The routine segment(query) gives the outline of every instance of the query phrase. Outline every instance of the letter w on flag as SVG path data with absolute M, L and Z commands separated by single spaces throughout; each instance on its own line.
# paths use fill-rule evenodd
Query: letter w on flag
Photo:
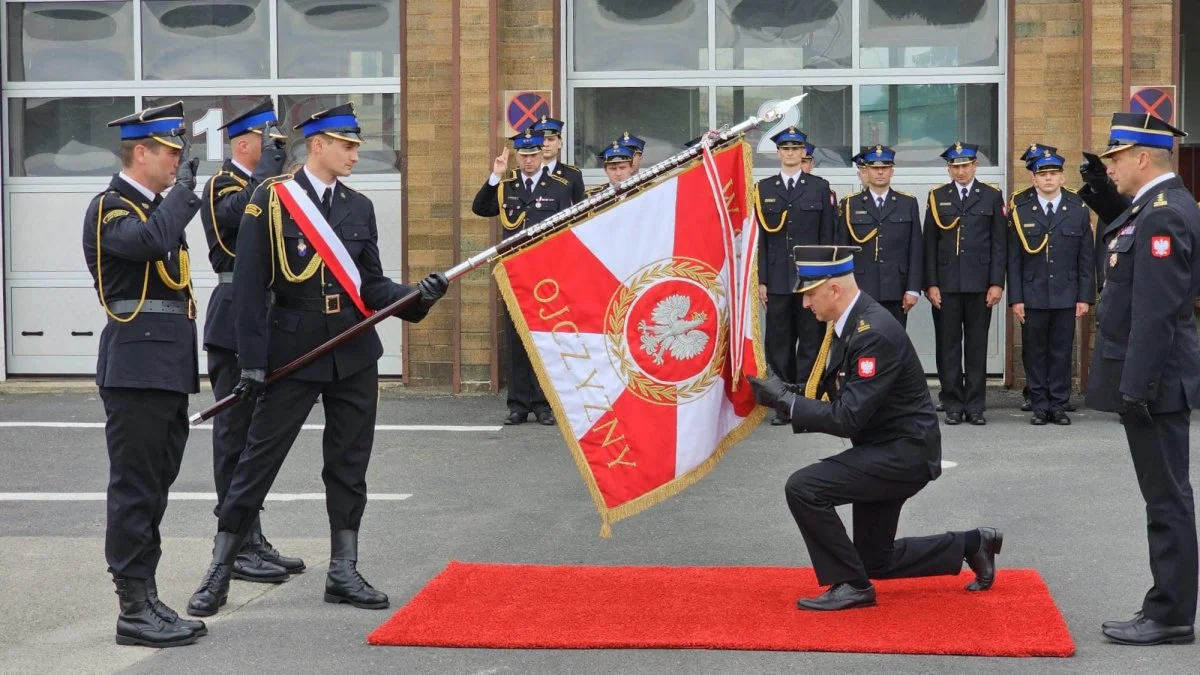
M 601 536 L 611 536 L 610 524 L 646 509 L 704 477 L 728 449 L 751 432 L 767 412 L 756 406 L 746 377 L 766 371 L 761 346 L 755 338 L 758 323 L 757 280 L 753 257 L 756 233 L 747 206 L 751 181 L 748 145 L 741 142 L 702 157 L 636 195 L 500 261 L 495 270 L 497 281 L 562 431 L 602 519 Z

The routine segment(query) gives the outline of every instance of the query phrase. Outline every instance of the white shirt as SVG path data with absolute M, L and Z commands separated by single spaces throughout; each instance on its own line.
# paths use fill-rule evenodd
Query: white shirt
M 965 185 L 955 182 L 956 192 L 957 196 L 961 198 L 964 189 L 967 190 L 968 194 L 972 191 L 975 181 L 973 178 L 972 181 Z
M 235 159 L 230 158 L 231 163 L 238 169 L 246 175 L 249 176 L 253 174 L 253 171 L 249 169 L 240 163 Z M 311 173 L 310 176 L 311 179 Z
M 880 200 L 886 201 L 890 192 L 890 188 L 882 193 L 878 193 L 871 189 L 869 190 L 873 200 L 877 206 Z
M 323 199 L 323 196 L 326 189 L 332 189 L 336 183 L 336 177 L 334 183 L 335 184 L 327 184 L 318 179 L 305 165 L 304 170 L 306 176 L 313 187 L 318 197 Z
M 1047 200 L 1039 194 L 1039 200 L 1044 211 L 1044 212 L 1048 213 L 1052 210 L 1057 212 L 1058 206 L 1061 201 L 1061 191 L 1051 200 Z
M 796 174 L 789 175 L 781 169 L 780 175 L 786 188 L 788 179 L 794 179 L 794 184 L 798 185 L 800 180 L 803 175 L 803 170 L 798 170 Z
M 851 302 L 838 319 L 835 324 L 834 328 L 836 336 L 840 339 L 852 308 L 857 303 L 862 291 L 858 291 Z
M 545 171 L 549 174 L 553 174 L 557 166 L 558 160 L 554 159 L 549 161 L 544 164 Z
M 538 173 L 531 176 L 527 176 L 522 172 L 518 171 L 518 178 L 523 186 L 526 178 L 533 181 L 534 185 L 536 185 L 540 177 L 540 168 Z M 491 186 L 496 186 L 502 181 L 501 176 L 493 173 L 489 176 L 488 185 Z
M 149 201 L 153 202 L 157 195 L 151 190 L 129 176 L 124 172 L 122 171 L 117 175 L 133 187 Z
M 1156 186 L 1173 178 L 1177 175 L 1173 172 L 1168 172 L 1146 183 L 1136 194 L 1133 200 L 1135 202 Z

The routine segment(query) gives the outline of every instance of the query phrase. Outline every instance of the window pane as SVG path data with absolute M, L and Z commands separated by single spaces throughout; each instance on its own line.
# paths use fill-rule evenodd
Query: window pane
M 574 163 L 581 167 L 594 168 L 602 167 L 596 155 L 626 131 L 646 141 L 643 167 L 665 159 L 682 150 L 686 142 L 708 130 L 709 120 L 707 88 L 691 87 L 658 87 L 654 88 L 581 88 L 575 90 L 574 121 Z
M 9 79 L 13 81 L 62 81 L 127 80 L 133 77 L 133 48 L 132 5 L 128 2 L 52 2 L 48 3 L 12 3 L 7 5 L 7 34 Z
M 142 10 L 143 78 L 148 80 L 169 79 L 211 79 L 266 78 L 270 76 L 269 57 L 269 20 L 267 3 L 263 0 L 186 0 L 144 0 Z
M 998 66 L 999 59 L 999 0 L 864 0 L 860 61 L 862 68 L 878 68 Z
M 346 95 L 324 94 L 320 95 L 284 95 L 279 97 L 279 110 L 281 126 L 289 136 L 289 161 L 294 162 L 303 162 L 306 156 L 304 139 L 300 131 L 292 131 L 293 126 L 313 114 L 348 101 L 353 102 L 362 132 L 363 143 L 360 148 L 360 160 L 353 170 L 353 174 L 398 173 L 400 169 L 400 113 L 398 94 L 356 94 Z
M 861 138 L 864 145 L 884 144 L 897 150 L 897 164 L 901 166 L 943 166 L 945 161 L 939 156 L 950 145 L 957 141 L 980 145 L 979 164 L 983 166 L 996 166 L 998 156 L 998 84 L 953 85 L 949 84 L 864 86 L 860 89 L 861 118 Z
M 777 0 L 716 0 L 716 19 L 717 68 L 738 70 L 820 68 L 851 68 L 851 0 L 811 0 L 807 2 L 781 2 Z
M 852 88 L 847 85 L 803 87 L 718 87 L 716 94 L 718 124 L 735 124 L 762 112 L 765 104 L 785 100 L 802 92 L 809 94 L 799 105 L 773 126 L 764 126 L 747 134 L 747 140 L 755 151 L 755 161 L 771 167 L 777 156 L 775 146 L 769 137 L 792 125 L 806 133 L 810 142 L 817 147 L 814 157 L 814 167 L 849 167 L 852 150 Z
M 158 97 L 145 97 L 143 102 L 146 107 L 164 105 L 183 100 L 185 121 L 191 146 L 190 156 L 201 158 L 199 173 L 203 175 L 210 175 L 218 170 L 222 161 L 231 157 L 228 139 L 219 127 L 242 111 L 264 100 L 265 96 L 257 95 L 244 95 L 240 96 L 213 96 L 191 97 L 168 96 Z M 214 156 L 221 159 L 209 159 L 209 145 L 213 136 L 220 139 L 219 148 L 214 149 Z
M 134 112 L 134 99 L 130 97 L 99 97 L 95 98 L 31 98 L 10 100 L 11 130 L 10 164 L 13 176 L 103 176 L 119 171 L 119 131 L 115 128 L 108 128 L 106 123 Z
M 692 70 L 708 68 L 707 40 L 708 31 L 707 0 L 575 0 L 573 4 L 574 67 L 576 71 L 663 70 Z
M 280 0 L 278 7 L 279 75 L 286 78 L 385 77 L 399 77 L 399 0 Z

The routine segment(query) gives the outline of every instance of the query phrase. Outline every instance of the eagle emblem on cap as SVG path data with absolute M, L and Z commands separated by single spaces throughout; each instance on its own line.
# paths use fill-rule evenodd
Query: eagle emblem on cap
M 956 142 L 955 146 L 954 147 L 956 152 L 961 153 L 963 150 L 963 146 L 961 142 Z
M 524 138 L 529 139 L 533 138 L 532 137 L 531 129 L 527 128 L 524 133 Z
M 612 145 L 612 149 L 615 150 L 619 150 L 620 146 L 618 142 L 614 141 Z
M 547 121 L 547 115 L 543 114 L 540 119 L 541 122 L 544 123 Z
M 1052 154 L 1050 150 L 1045 150 L 1043 154 L 1044 158 L 1051 158 Z
M 1036 152 L 1038 148 L 1038 144 L 1034 144 L 1029 147 L 1030 152 Z
M 630 133 L 626 130 L 623 135 L 623 139 L 625 140 L 629 140 L 630 138 Z M 616 143 L 614 143 L 614 148 L 616 145 Z
M 796 127 L 792 126 L 790 127 L 789 127 L 788 131 L 793 134 L 797 133 Z
M 877 145 L 875 148 L 875 152 L 881 154 L 882 152 L 882 147 L 881 145 Z

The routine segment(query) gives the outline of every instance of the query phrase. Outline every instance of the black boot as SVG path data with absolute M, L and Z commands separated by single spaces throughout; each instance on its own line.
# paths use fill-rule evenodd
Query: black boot
M 148 600 L 146 580 L 119 577 L 115 577 L 116 592 L 119 598 L 120 614 L 117 620 L 115 642 L 120 645 L 133 645 L 160 648 L 174 647 L 194 643 L 198 637 L 195 632 L 177 624 L 169 622 L 154 611 Z
M 331 533 L 331 560 L 327 576 L 324 600 L 330 603 L 348 603 L 358 608 L 367 609 L 386 609 L 389 604 L 387 595 L 373 588 L 356 569 L 357 555 L 357 530 L 338 530 Z
M 262 537 L 258 519 L 256 517 L 233 563 L 232 578 L 247 581 L 261 583 L 280 583 L 288 580 L 289 575 L 286 569 L 266 559 L 255 542 L 261 546 Z
M 156 578 L 150 577 L 146 581 L 147 598 L 153 610 L 161 617 L 169 622 L 177 624 L 194 632 L 197 638 L 208 634 L 207 627 L 203 621 L 182 619 L 177 612 L 162 602 L 157 593 Z
M 289 574 L 297 574 L 302 572 L 307 568 L 302 558 L 285 556 L 272 546 L 262 533 L 260 519 L 256 518 L 243 547 L 243 552 L 248 548 L 255 550 L 262 560 L 282 568 Z M 236 562 L 235 564 L 235 579 L 236 577 Z
M 186 612 L 193 616 L 210 616 L 215 614 L 220 606 L 226 604 L 234 559 L 241 547 L 242 537 L 234 533 L 226 532 L 218 532 L 214 539 L 213 559 L 203 580 L 189 601 Z

